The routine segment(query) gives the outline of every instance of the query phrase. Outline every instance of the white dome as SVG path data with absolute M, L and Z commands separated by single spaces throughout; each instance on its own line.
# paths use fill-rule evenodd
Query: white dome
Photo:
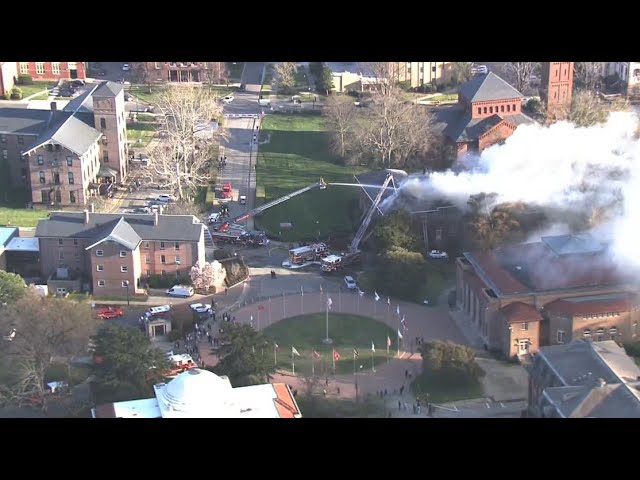
M 207 370 L 197 369 L 191 369 L 180 374 L 166 385 L 161 394 L 162 400 L 170 409 L 184 412 L 189 411 L 198 410 L 219 402 L 223 401 L 230 389 L 230 385 L 227 379 L 224 379 Z

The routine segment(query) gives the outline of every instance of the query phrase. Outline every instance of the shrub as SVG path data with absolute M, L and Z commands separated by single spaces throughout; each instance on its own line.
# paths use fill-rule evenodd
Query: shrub
M 16 100 L 21 100 L 22 98 L 22 91 L 19 87 L 15 86 L 14 86 L 11 91 L 10 98 Z
M 475 353 L 471 348 L 449 342 L 436 341 L 427 343 L 419 347 L 423 358 L 423 372 L 433 383 L 443 385 L 453 385 L 474 382 L 478 381 L 485 373 L 475 361 Z
M 166 276 L 158 275 L 154 275 L 148 278 L 148 282 L 149 288 L 169 288 L 173 286 L 178 284 L 183 285 L 191 285 L 191 280 L 187 277 L 176 277 L 165 275 Z
M 33 84 L 33 80 L 30 74 L 20 74 L 17 80 L 17 84 L 22 85 L 31 85 Z
M 11 92 L 8 91 L 3 94 L 3 98 L 6 100 L 9 100 L 11 97 Z
M 624 344 L 624 348 L 628 356 L 639 357 L 640 355 L 640 341 L 635 341 L 637 342 L 629 342 Z

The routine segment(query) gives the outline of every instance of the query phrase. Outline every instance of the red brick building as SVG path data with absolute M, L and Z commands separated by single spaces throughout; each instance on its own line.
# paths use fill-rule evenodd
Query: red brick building
M 572 100 L 572 95 L 574 72 L 574 62 L 547 62 L 542 64 L 541 98 L 545 105 L 547 113 L 547 118 L 551 121 L 559 120 L 564 118 L 568 115 Z
M 435 112 L 436 122 L 440 124 L 447 144 L 454 146 L 458 155 L 462 155 L 468 152 L 480 152 L 491 145 L 502 142 L 511 135 L 519 125 L 532 123 L 533 119 L 522 113 L 522 101 L 523 95 L 502 79 L 490 71 L 488 74 L 478 75 L 469 81 L 460 86 L 458 94 L 458 102 L 456 106 L 438 108 Z
M 133 64 L 134 72 L 142 71 L 142 76 L 147 76 L 144 81 L 152 84 L 175 83 L 222 83 L 226 80 L 225 75 L 226 70 L 225 66 L 225 62 L 148 62 L 140 63 Z
M 33 80 L 40 81 L 51 81 L 75 79 L 86 80 L 86 62 L 18 62 L 18 74 L 27 74 L 31 76 Z

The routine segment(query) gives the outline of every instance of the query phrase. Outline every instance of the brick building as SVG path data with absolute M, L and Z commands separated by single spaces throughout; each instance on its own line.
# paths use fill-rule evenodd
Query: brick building
M 146 81 L 153 84 L 160 84 L 170 82 L 174 83 L 207 82 L 216 83 L 224 80 L 224 73 L 225 67 L 224 62 L 145 62 L 133 64 L 134 71 L 142 69 L 146 77 Z
M 632 358 L 626 355 L 624 349 L 611 340 L 597 342 L 576 341 L 566 345 L 542 347 L 529 371 L 529 415 L 535 417 L 558 418 L 640 418 L 640 370 Z
M 587 234 L 545 237 L 539 242 L 506 247 L 490 252 L 467 252 L 457 260 L 457 304 L 461 318 L 477 331 L 487 348 L 501 351 L 505 356 L 524 355 L 537 351 L 539 346 L 567 343 L 578 339 L 595 340 L 614 339 L 619 342 L 637 339 L 640 301 L 635 280 L 611 261 L 604 246 Z
M 95 193 L 100 183 L 125 180 L 127 173 L 126 143 L 127 139 L 123 87 L 110 81 L 90 86 L 83 94 L 70 102 L 61 111 L 53 101 L 50 110 L 15 108 L 0 108 L 0 161 L 11 180 L 12 186 L 29 188 L 33 204 L 64 205 L 85 205 L 89 197 Z
M 573 86 L 574 70 L 574 62 L 546 62 L 542 64 L 542 71 L 540 96 L 546 107 L 547 117 L 550 121 L 560 120 L 566 118 L 571 108 Z
M 34 81 L 47 81 L 68 80 L 78 79 L 82 80 L 86 80 L 87 62 L 18 62 L 18 68 L 19 74 L 27 74 L 31 76 Z
M 196 261 L 205 261 L 204 238 L 204 228 L 195 216 L 187 215 L 169 215 L 103 214 L 86 211 L 81 213 L 56 212 L 51 214 L 49 219 L 39 221 L 36 231 L 40 244 L 41 258 L 41 274 L 44 279 L 55 278 L 58 269 L 63 269 L 72 278 L 81 279 L 81 284 L 90 284 L 94 295 L 121 295 L 128 284 L 133 292 L 141 289 L 142 280 L 154 275 L 171 276 L 176 278 L 186 276 Z
M 479 152 L 492 145 L 502 142 L 511 135 L 519 125 L 532 123 L 533 119 L 522 113 L 522 103 L 523 95 L 493 72 L 475 76 L 475 77 L 459 87 L 458 101 L 456 105 L 437 108 L 434 112 L 435 116 L 435 122 L 443 134 L 447 145 L 455 146 L 456 155 L 463 155 L 469 152 Z

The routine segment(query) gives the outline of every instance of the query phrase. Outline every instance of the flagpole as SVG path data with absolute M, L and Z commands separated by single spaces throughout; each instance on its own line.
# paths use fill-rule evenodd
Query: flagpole
M 284 318 L 287 318 L 286 312 L 286 308 L 285 295 L 283 291 L 282 295 L 283 301 L 283 310 Z
M 301 286 L 301 314 L 304 314 L 303 300 L 304 294 L 303 290 L 303 286 Z
M 400 356 L 400 332 L 398 328 L 397 333 L 398 337 L 397 342 L 398 342 L 397 349 L 398 354 L 397 352 L 398 359 Z
M 340 285 L 339 290 L 339 311 L 342 312 L 341 303 L 341 292 L 342 288 Z
M 293 348 L 294 348 L 292 345 L 291 359 L 292 357 L 292 374 L 295 375 L 295 368 L 294 355 Z
M 377 307 L 377 301 L 374 296 L 374 318 L 377 319 L 376 317 Z
M 268 300 L 269 312 L 269 324 L 271 325 L 272 320 L 271 313 L 271 298 L 270 296 Z
M 274 343 L 274 364 L 277 368 L 277 344 Z
M 359 313 L 360 296 L 361 296 L 359 292 L 360 291 L 358 288 L 357 298 L 358 296 L 357 301 L 357 313 Z
M 371 354 L 372 368 L 372 372 L 374 373 L 376 372 L 375 368 L 374 359 L 374 350 L 372 347 Z M 372 345 L 373 347 L 373 344 Z
M 259 331 L 260 327 L 260 307 L 258 307 L 257 316 L 257 328 Z
M 353 352 L 354 368 L 354 379 L 355 385 L 356 401 L 358 401 L 358 382 L 356 364 L 356 357 L 355 348 Z
M 315 376 L 315 352 L 312 351 L 312 377 Z
M 332 354 L 332 367 L 333 373 L 335 376 L 335 368 L 336 370 L 335 363 L 335 349 L 333 349 Z

